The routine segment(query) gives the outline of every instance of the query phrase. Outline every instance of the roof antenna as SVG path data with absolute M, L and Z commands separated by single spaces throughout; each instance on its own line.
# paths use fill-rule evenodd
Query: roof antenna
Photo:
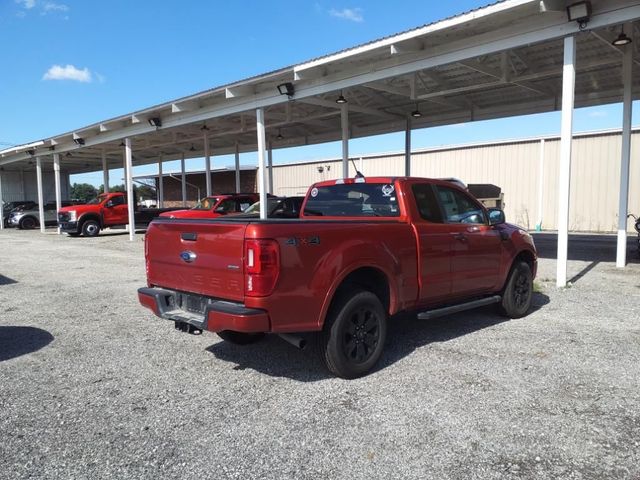
M 356 172 L 355 178 L 365 178 L 365 177 L 357 168 L 355 162 L 353 158 L 350 159 Z

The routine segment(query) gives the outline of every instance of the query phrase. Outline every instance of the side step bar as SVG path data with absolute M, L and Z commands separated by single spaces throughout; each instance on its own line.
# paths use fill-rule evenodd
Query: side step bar
M 499 295 L 495 295 L 493 296 L 460 304 L 427 311 L 418 313 L 417 318 L 421 320 L 426 320 L 448 315 L 475 308 L 492 304 L 499 303 L 503 298 Z

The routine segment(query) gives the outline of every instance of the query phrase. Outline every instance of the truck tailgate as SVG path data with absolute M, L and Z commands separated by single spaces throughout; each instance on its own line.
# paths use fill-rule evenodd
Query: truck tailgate
M 243 260 L 244 236 L 247 225 L 245 222 L 220 222 L 202 221 L 195 223 L 173 219 L 154 220 L 148 229 L 145 240 L 146 246 L 147 278 L 150 285 L 199 294 L 227 300 L 242 301 L 244 297 L 244 283 Z

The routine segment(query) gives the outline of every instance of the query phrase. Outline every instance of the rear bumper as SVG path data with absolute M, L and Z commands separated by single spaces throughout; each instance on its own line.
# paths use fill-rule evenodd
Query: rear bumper
M 248 308 L 239 303 L 209 299 L 203 313 L 195 313 L 182 309 L 177 305 L 178 292 L 165 289 L 152 287 L 138 289 L 138 297 L 140 304 L 153 311 L 155 315 L 168 320 L 187 323 L 199 329 L 217 332 L 228 330 L 249 333 L 265 333 L 270 331 L 270 321 L 266 311 L 258 309 Z

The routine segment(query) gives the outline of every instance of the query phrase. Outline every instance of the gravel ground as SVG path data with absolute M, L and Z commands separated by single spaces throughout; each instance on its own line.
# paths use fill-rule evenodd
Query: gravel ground
M 89 239 L 7 230 L 0 235 L 0 479 L 203 478 L 351 478 L 490 479 L 499 478 L 572 479 L 640 479 L 640 263 L 618 271 L 612 262 L 615 238 L 578 236 L 571 239 L 570 288 L 555 290 L 554 236 L 537 235 L 542 257 L 534 311 L 522 320 L 506 321 L 486 308 L 424 323 L 408 316 L 392 319 L 388 346 L 379 368 L 366 378 L 348 382 L 328 376 L 313 350 L 299 352 L 276 337 L 245 348 L 224 344 L 212 333 L 195 336 L 175 331 L 171 323 L 155 317 L 137 303 L 136 288 L 145 283 L 142 235 L 132 244 L 123 233 Z

